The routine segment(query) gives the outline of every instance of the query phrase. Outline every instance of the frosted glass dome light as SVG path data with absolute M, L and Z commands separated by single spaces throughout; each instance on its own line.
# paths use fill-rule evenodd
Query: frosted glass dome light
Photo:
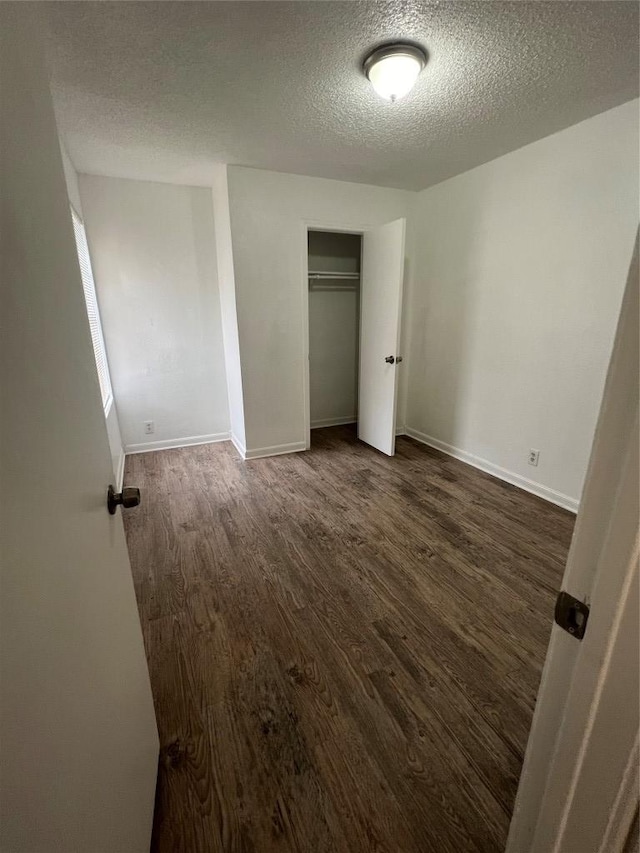
M 426 55 L 421 49 L 413 45 L 396 43 L 377 48 L 366 58 L 363 68 L 365 74 L 378 94 L 382 97 L 393 102 L 402 98 L 412 89 L 427 60 Z

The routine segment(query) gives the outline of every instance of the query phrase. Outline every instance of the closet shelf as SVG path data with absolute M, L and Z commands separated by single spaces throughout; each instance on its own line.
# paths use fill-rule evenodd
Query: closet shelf
M 309 270 L 308 275 L 309 279 L 330 280 L 359 280 L 360 274 L 356 272 L 319 271 L 313 271 Z

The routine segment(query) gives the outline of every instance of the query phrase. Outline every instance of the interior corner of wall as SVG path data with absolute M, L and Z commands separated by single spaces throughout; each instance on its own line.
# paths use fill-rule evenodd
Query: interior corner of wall
M 216 251 L 226 375 L 232 433 L 242 446 L 246 446 L 245 412 L 240 341 L 236 299 L 236 285 L 233 252 L 232 228 L 228 186 L 228 168 L 226 164 L 217 164 L 212 174 L 212 190 L 214 217 L 214 236 Z
M 70 203 L 78 215 L 82 218 L 83 216 L 79 185 L 79 175 L 69 155 L 64 138 L 58 129 L 58 140 L 62 161 L 68 199 Z

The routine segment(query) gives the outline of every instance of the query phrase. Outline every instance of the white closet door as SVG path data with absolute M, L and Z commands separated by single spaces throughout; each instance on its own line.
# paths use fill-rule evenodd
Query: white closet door
M 398 364 L 405 239 L 405 219 L 402 218 L 366 232 L 363 236 L 363 248 L 361 290 L 360 376 L 358 410 L 358 435 L 361 440 L 390 456 L 395 454 L 395 428 L 398 374 Z

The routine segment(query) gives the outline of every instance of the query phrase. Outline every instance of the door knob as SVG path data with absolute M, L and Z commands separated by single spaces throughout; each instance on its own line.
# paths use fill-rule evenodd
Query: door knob
M 108 498 L 107 503 L 109 513 L 113 515 L 116 511 L 118 505 L 122 505 L 123 508 L 130 508 L 140 505 L 140 490 L 135 487 L 129 487 L 123 488 L 122 492 L 118 493 L 114 489 L 113 485 L 109 485 L 108 490 Z
M 390 364 L 394 364 L 395 360 L 394 356 L 389 356 L 385 358 L 385 362 Z
M 396 359 L 396 363 L 401 363 L 403 361 L 403 357 L 401 356 L 397 356 Z

